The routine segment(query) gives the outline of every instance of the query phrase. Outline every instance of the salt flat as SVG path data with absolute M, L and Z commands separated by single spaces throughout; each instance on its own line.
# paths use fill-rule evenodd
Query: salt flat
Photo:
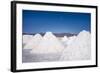
M 23 42 L 22 57 L 22 61 L 23 63 L 32 62 L 40 62 L 55 61 L 67 61 L 82 60 L 87 60 L 91 59 L 91 36 L 90 32 L 84 30 L 80 32 L 77 36 L 73 36 L 69 37 L 65 36 L 59 39 L 60 38 L 55 36 L 55 34 L 54 36 L 52 32 L 45 32 L 47 33 L 43 36 L 42 36 L 39 34 L 32 37 L 32 35 L 29 39 L 29 41 L 27 38 L 28 43 L 27 41 L 25 45 Z M 26 40 L 27 35 L 25 38 Z
M 29 52 L 33 49 L 23 49 L 22 53 L 23 51 L 22 57 L 22 61 L 23 63 L 32 62 L 41 62 L 54 61 L 59 61 L 61 54 L 57 53 L 43 54 L 35 54 L 37 53 L 33 54 Z

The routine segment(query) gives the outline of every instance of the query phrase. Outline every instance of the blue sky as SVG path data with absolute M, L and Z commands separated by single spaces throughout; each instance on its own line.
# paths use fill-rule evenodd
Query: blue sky
M 67 12 L 61 12 L 45 11 L 39 11 L 27 10 L 23 10 L 23 33 L 37 33 L 50 31 L 54 33 L 78 33 L 83 30 L 84 30 L 90 31 L 91 25 L 90 27 L 91 23 L 91 14 L 89 13 L 83 13 Z

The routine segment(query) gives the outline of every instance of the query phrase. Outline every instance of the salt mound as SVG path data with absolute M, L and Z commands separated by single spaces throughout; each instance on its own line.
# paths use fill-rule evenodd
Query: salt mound
M 66 36 L 65 35 L 62 39 L 63 42 L 67 42 L 68 41 L 68 37 Z
M 61 57 L 60 60 L 82 60 L 87 59 L 85 60 L 90 59 L 91 53 L 91 36 L 89 32 L 84 30 L 85 31 L 80 32 L 76 38 L 67 46 L 63 52 Z
M 67 43 L 69 45 L 70 44 L 75 40 L 76 36 L 73 36 L 69 37 L 69 39 Z
M 27 44 L 27 42 L 34 36 L 30 35 L 23 35 L 23 44 Z
M 69 39 L 67 36 L 64 36 L 61 40 L 61 42 L 65 45 L 63 46 L 67 46 Z
M 43 37 L 43 38 L 39 44 L 36 48 L 37 49 L 34 49 L 30 52 L 33 53 L 41 53 L 45 54 L 52 53 L 57 53 L 61 52 L 64 48 L 63 44 L 59 41 L 55 35 L 54 36 L 52 32 L 46 32 L 46 33 Z
M 37 47 L 40 42 L 42 38 L 43 37 L 39 34 L 37 34 L 33 36 L 30 41 L 27 41 L 29 42 L 25 45 L 24 49 L 33 49 Z

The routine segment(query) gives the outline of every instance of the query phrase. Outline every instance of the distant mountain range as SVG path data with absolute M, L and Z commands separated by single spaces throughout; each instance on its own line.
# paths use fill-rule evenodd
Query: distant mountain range
M 78 34 L 68 33 L 52 33 L 56 36 L 59 37 L 68 36 L 66 37 L 75 36 Z M 23 35 L 35 35 L 37 33 L 23 33 Z M 41 34 L 43 37 L 45 33 L 38 33 Z

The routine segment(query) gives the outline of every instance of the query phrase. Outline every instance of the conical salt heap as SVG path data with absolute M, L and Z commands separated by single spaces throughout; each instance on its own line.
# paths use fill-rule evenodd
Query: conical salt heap
M 54 36 L 52 32 L 46 32 L 46 33 L 43 37 L 43 38 L 40 42 L 36 48 L 37 49 L 34 49 L 30 52 L 33 53 L 41 53 L 45 54 L 48 53 L 46 54 L 51 53 L 57 53 L 61 52 L 64 48 L 63 44 L 59 41 L 55 35 Z

